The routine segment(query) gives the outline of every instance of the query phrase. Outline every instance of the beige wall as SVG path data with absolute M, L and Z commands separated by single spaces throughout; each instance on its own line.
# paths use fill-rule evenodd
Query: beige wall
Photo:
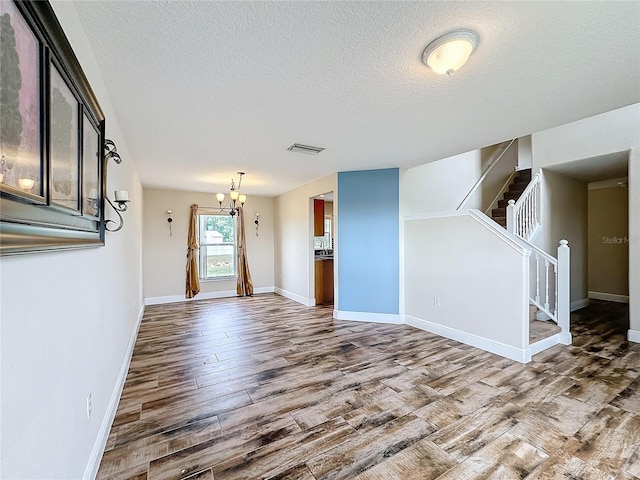
M 334 193 L 333 229 L 334 235 L 334 251 L 338 250 L 338 237 L 339 213 L 335 207 L 338 203 L 337 192 L 337 173 L 306 185 L 300 187 L 275 198 L 275 260 L 275 284 L 277 292 L 306 305 L 311 305 L 315 304 L 313 242 L 313 211 L 312 198 L 330 192 Z M 334 258 L 334 271 L 337 272 L 337 254 Z
M 212 206 L 216 205 L 215 194 L 209 193 L 154 189 L 144 189 L 143 246 L 144 296 L 148 303 L 153 303 L 184 299 L 185 288 L 186 247 L 190 210 L 190 206 L 195 203 L 201 206 Z M 245 207 L 247 253 L 254 289 L 274 289 L 274 199 L 270 197 L 249 196 Z M 215 281 L 201 281 L 201 294 L 194 299 L 205 297 L 207 293 L 219 293 L 226 292 L 232 295 L 236 288 L 236 279 Z M 173 236 L 170 237 L 166 211 L 172 209 L 172 226 Z M 255 235 L 254 221 L 256 212 L 260 214 L 259 236 Z
M 591 297 L 591 292 L 628 296 L 629 292 L 628 277 L 629 272 L 628 215 L 628 191 L 626 187 L 593 188 L 590 183 L 588 194 L 588 288 Z

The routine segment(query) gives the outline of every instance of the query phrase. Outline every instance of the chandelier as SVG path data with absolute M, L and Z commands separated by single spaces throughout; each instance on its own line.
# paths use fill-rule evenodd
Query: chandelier
M 220 207 L 220 211 L 229 211 L 230 216 L 234 216 L 238 213 L 238 209 L 242 207 L 246 201 L 247 196 L 243 194 L 239 194 L 242 178 L 245 172 L 237 172 L 239 178 L 237 188 L 232 178 L 229 196 L 229 201 L 225 204 L 225 193 L 217 193 L 216 197 Z

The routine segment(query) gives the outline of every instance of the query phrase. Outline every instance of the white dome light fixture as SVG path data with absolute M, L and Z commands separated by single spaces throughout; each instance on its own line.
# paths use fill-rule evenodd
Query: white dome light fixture
M 470 30 L 456 30 L 442 36 L 431 42 L 424 50 L 422 59 L 424 63 L 437 73 L 450 75 L 464 65 L 477 46 L 479 39 L 478 35 L 474 32 Z

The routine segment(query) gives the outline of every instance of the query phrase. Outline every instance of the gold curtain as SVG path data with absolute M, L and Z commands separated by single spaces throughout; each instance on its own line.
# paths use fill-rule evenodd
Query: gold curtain
M 246 247 L 245 230 L 243 209 L 242 207 L 238 209 L 237 232 L 238 261 L 237 290 L 237 295 L 242 296 L 253 296 L 253 287 L 246 254 Z
M 191 207 L 191 215 L 190 219 L 187 243 L 188 243 L 186 273 L 186 298 L 192 298 L 198 294 L 200 289 L 197 260 L 197 252 L 199 248 L 198 242 L 197 225 L 197 217 L 198 205 L 194 203 Z

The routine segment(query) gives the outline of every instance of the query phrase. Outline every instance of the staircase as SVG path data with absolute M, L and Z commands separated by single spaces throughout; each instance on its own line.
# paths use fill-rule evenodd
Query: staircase
M 507 190 L 503 195 L 502 199 L 498 201 L 498 207 L 491 210 L 491 218 L 503 227 L 507 228 L 506 210 L 507 210 L 508 201 L 512 199 L 516 201 L 519 199 L 523 192 L 531 181 L 531 169 L 524 169 L 516 172 Z
M 523 169 L 514 173 L 507 187 L 503 187 L 502 199 L 497 201 L 497 208 L 491 209 L 491 218 L 497 223 L 521 240 L 530 251 L 530 271 L 534 273 L 530 283 L 529 332 L 530 347 L 533 354 L 556 343 L 571 344 L 569 328 L 568 275 L 569 263 L 567 242 L 563 240 L 560 244 L 557 259 L 550 255 L 531 243 L 533 237 L 539 226 L 539 192 L 540 174 L 533 176 L 531 169 Z M 543 318 L 553 321 L 542 322 L 535 320 Z M 563 305 L 559 305 L 559 297 L 564 298 Z M 563 257 L 560 268 L 558 264 L 562 252 Z M 563 272 L 561 278 L 558 277 L 561 268 Z

